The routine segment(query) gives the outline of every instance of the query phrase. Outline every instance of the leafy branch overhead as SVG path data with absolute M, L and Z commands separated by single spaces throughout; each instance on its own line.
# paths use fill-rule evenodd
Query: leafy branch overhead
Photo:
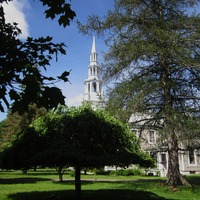
M 76 15 L 76 14 L 72 9 L 71 11 L 71 6 L 70 4 L 65 2 L 65 0 L 54 1 L 46 0 L 41 0 L 44 6 L 48 6 L 50 8 L 45 11 L 46 17 L 47 18 L 49 18 L 53 19 L 57 16 L 59 16 L 59 17 L 58 21 L 59 25 L 63 25 L 65 27 L 69 25 L 70 25 L 70 21 L 73 20 Z
M 60 76 L 54 77 L 43 76 L 41 72 L 42 69 L 46 70 L 53 58 L 58 61 L 58 54 L 66 55 L 66 45 L 63 43 L 53 43 L 53 38 L 49 36 L 36 38 L 29 37 L 24 41 L 19 40 L 18 37 L 21 33 L 21 32 L 16 23 L 5 23 L 5 16 L 3 7 L 0 5 L 0 82 L 0 111 L 4 112 L 4 107 L 10 108 L 11 100 L 12 102 L 12 111 L 19 111 L 21 114 L 25 111 L 30 103 L 35 103 L 39 106 L 44 106 L 47 108 L 51 108 L 59 104 L 64 104 L 64 97 L 60 89 L 54 86 L 51 89 L 51 85 L 61 80 L 67 83 L 70 72 L 65 71 Z M 47 18 L 55 19 L 53 18 L 58 17 L 59 24 L 65 26 L 70 25 L 70 21 L 76 16 L 75 12 L 71 9 L 70 4 L 65 2 L 64 0 L 57 1 L 41 0 L 44 6 L 48 7 L 45 13 Z M 12 0 L 0 0 L 0 3 L 4 2 L 8 3 Z

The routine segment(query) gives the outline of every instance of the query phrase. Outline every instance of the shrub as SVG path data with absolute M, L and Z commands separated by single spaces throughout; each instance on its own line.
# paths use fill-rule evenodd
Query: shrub
M 96 172 L 97 175 L 109 175 L 111 173 L 108 171 L 103 170 L 105 169 L 98 169 Z
M 128 176 L 139 175 L 143 175 L 143 171 L 140 169 L 119 169 L 121 170 L 111 171 L 110 171 L 109 175 L 118 176 Z
M 70 171 L 69 174 L 71 177 L 75 177 L 75 171 Z

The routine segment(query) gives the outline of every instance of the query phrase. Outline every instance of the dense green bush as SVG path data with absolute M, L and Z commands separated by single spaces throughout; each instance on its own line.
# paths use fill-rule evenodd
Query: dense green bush
M 75 171 L 70 171 L 69 174 L 71 177 L 75 177 Z
M 120 176 L 128 176 L 139 175 L 143 175 L 144 174 L 142 170 L 140 169 L 119 169 L 121 170 L 112 171 L 111 170 L 109 174 L 111 175 Z
M 110 173 L 110 171 L 106 171 L 103 169 L 98 169 L 96 172 L 97 175 L 109 175 Z

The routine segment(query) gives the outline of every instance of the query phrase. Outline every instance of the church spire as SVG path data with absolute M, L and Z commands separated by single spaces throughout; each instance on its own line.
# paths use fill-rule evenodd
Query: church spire
M 95 36 L 93 36 L 93 40 L 91 53 L 96 53 L 96 49 Z
M 95 37 L 93 37 L 92 50 L 91 49 L 90 59 L 90 63 L 93 65 L 97 65 L 97 61 L 98 57 L 97 59 L 98 53 L 97 55 L 96 48 Z
M 88 67 L 88 77 L 85 81 L 84 83 L 85 87 L 84 100 L 92 102 L 95 107 L 103 107 L 105 100 L 104 101 L 103 86 L 103 82 L 99 76 L 99 73 L 100 69 L 98 65 L 98 54 L 96 50 L 96 48 L 95 37 L 93 37 L 92 47 L 90 57 L 90 61 Z

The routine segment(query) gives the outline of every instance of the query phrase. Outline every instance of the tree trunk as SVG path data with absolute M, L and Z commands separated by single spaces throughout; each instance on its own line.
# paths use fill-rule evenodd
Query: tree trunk
M 63 182 L 63 176 L 62 167 L 59 166 L 57 170 L 59 175 L 59 181 L 62 182 Z
M 77 200 L 81 200 L 81 178 L 80 174 L 81 170 L 80 166 L 77 165 L 75 168 L 75 192 L 76 198 Z
M 176 187 L 178 185 L 183 185 L 183 178 L 181 176 L 179 168 L 179 164 L 178 149 L 178 143 L 174 132 L 172 131 L 171 130 L 168 134 L 167 138 L 168 140 L 168 170 L 167 179 L 168 177 L 167 184 L 174 187 Z

